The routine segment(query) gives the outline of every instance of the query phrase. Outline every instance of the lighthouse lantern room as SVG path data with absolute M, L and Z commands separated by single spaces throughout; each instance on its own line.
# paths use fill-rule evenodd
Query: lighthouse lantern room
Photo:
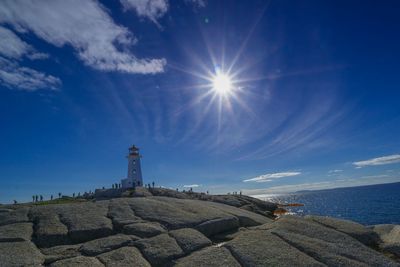
M 126 179 L 122 179 L 121 183 L 123 188 L 130 188 L 134 187 L 143 186 L 142 174 L 141 169 L 141 164 L 140 160 L 141 156 L 139 153 L 139 148 L 137 148 L 134 144 L 133 146 L 129 148 L 129 153 L 127 157 L 128 159 L 128 174 Z

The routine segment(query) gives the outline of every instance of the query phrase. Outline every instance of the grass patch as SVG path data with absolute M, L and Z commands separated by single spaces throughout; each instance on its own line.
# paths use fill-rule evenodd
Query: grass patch
M 62 204 L 76 203 L 87 202 L 87 200 L 85 199 L 77 198 L 65 197 L 61 197 L 63 198 L 59 198 L 51 200 L 36 202 L 32 204 L 37 205 L 39 206 L 42 205 Z

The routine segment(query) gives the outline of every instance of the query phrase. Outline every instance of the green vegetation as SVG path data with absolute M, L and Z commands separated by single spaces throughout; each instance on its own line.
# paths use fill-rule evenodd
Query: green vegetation
M 34 205 L 43 205 L 60 204 L 65 204 L 74 203 L 85 202 L 88 200 L 79 198 L 74 198 L 63 196 L 64 197 L 52 200 L 43 201 L 34 203 Z

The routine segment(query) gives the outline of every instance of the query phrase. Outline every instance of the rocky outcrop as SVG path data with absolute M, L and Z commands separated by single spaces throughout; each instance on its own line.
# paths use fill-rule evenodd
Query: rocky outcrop
M 317 216 L 297 217 L 288 215 L 275 219 L 267 212 L 271 205 L 243 196 L 218 196 L 213 200 L 189 198 L 187 193 L 178 197 L 159 196 L 151 189 L 153 195 L 97 201 L 37 206 L 3 206 L 0 211 L 0 267 L 7 266 L 172 266 L 347 266 L 399 266 L 399 247 L 400 225 L 385 225 L 368 227 L 349 221 Z M 251 211 L 256 206 L 259 211 Z
M 375 246 L 379 241 L 379 237 L 373 230 L 353 221 L 338 219 L 334 219 L 329 217 L 317 216 L 306 216 L 305 218 L 314 222 L 316 222 L 322 225 L 336 230 L 344 233 L 353 237 L 362 243 L 368 246 Z
M 380 248 L 383 252 L 392 254 L 395 258 L 399 257 L 400 259 L 400 225 L 386 224 L 382 224 L 384 225 L 377 225 L 372 227 L 372 229 L 380 238 L 379 246 Z

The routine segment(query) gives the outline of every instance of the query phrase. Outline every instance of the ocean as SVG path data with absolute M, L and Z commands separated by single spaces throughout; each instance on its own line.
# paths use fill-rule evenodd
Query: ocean
M 341 188 L 324 190 L 297 192 L 291 194 L 269 197 L 265 200 L 281 203 L 300 203 L 305 206 L 285 208 L 291 213 L 299 215 L 306 215 L 310 214 L 335 217 L 345 219 L 349 219 L 365 225 L 384 224 L 400 224 L 400 183 L 392 183 L 390 184 L 385 184 L 355 187 Z

